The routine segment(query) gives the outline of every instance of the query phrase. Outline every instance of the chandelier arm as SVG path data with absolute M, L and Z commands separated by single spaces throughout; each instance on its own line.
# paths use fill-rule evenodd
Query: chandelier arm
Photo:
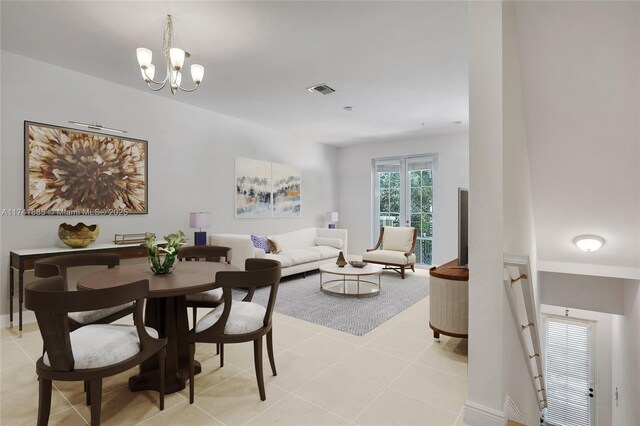
M 165 82 L 161 84 L 162 85 L 157 88 L 153 88 L 149 82 L 146 83 L 150 90 L 151 89 L 153 91 L 158 91 L 162 90 L 165 86 L 166 84 L 166 80 Z
M 156 81 L 152 79 L 147 75 L 146 70 L 147 69 L 141 68 L 145 77 L 147 79 L 151 82 L 157 84 L 162 84 L 164 88 L 164 86 L 166 83 L 168 79 L 168 75 L 161 81 Z M 146 80 L 144 81 L 147 82 Z
M 199 84 L 197 84 L 191 89 L 186 89 L 181 86 L 176 86 L 181 90 L 187 92 L 192 92 L 196 90 L 199 86 Z

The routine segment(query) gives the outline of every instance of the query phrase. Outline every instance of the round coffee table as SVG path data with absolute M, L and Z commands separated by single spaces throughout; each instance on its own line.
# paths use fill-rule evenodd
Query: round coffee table
M 380 274 L 383 268 L 377 265 L 369 264 L 362 268 L 356 268 L 350 265 L 339 267 L 334 263 L 326 263 L 319 266 L 320 276 L 320 287 L 321 291 L 329 294 L 344 296 L 361 297 L 369 297 L 378 295 L 381 287 L 380 278 Z M 328 280 L 324 280 L 326 274 L 334 275 L 340 277 Z M 377 274 L 377 283 L 373 280 Z

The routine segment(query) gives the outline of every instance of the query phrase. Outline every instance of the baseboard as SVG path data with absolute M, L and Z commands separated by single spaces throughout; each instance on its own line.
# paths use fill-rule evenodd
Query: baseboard
M 464 409 L 464 423 L 471 426 L 504 426 L 507 420 L 504 415 L 504 413 L 498 410 L 478 404 L 474 402 L 467 400 Z
M 523 415 L 515 403 L 510 397 L 509 395 L 506 395 L 503 410 L 505 416 L 508 420 L 512 420 L 525 425 L 529 426 Z
M 35 315 L 33 311 L 23 309 L 23 325 L 36 322 Z M 11 326 L 9 313 L 4 315 L 0 316 L 0 324 L 1 328 L 7 328 Z M 13 327 L 17 329 L 19 325 L 18 313 L 16 312 L 13 316 Z

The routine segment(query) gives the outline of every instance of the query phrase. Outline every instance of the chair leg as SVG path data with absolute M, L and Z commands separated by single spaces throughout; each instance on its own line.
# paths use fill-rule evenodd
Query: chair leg
M 39 400 L 38 413 L 37 426 L 46 426 L 49 420 L 51 400 L 52 386 L 52 381 L 39 377 Z
M 277 376 L 277 374 L 274 357 L 273 348 L 272 330 L 271 330 L 267 333 L 266 337 L 267 345 L 267 350 L 270 363 L 273 375 L 273 376 Z
M 405 277 L 405 266 L 401 266 L 400 269 L 401 267 L 401 276 L 403 280 Z
M 195 328 L 197 321 L 197 307 L 192 307 L 192 308 L 193 328 Z
M 262 336 L 254 341 L 254 360 L 256 376 L 260 395 L 260 399 L 263 401 L 266 400 L 263 375 L 263 371 L 262 364 L 263 366 L 262 353 Z
M 413 263 L 411 266 L 411 269 L 414 273 L 415 271 L 415 266 Z
M 194 401 L 194 386 L 195 366 L 194 368 L 195 362 L 194 358 L 195 356 L 195 343 L 191 342 L 189 345 L 189 401 L 192 405 Z
M 90 406 L 91 401 L 90 400 L 90 382 L 88 381 L 84 381 L 84 387 L 86 403 L 87 406 Z
M 218 343 L 216 343 L 216 355 L 219 355 L 220 353 L 220 344 Z
M 166 364 L 166 347 L 163 347 L 158 353 L 159 368 L 160 376 L 159 405 L 160 411 L 164 410 L 165 388 Z
M 95 379 L 90 381 L 91 414 L 91 426 L 99 426 L 101 419 L 101 405 L 102 383 L 102 379 Z
M 223 367 L 224 365 L 224 344 L 220 343 L 219 345 L 220 349 L 219 353 L 220 355 L 220 367 Z

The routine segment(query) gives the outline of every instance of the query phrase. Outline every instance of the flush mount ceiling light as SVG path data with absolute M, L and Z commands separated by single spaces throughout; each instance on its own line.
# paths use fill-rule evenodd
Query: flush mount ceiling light
M 327 85 L 325 83 L 313 86 L 307 88 L 308 91 L 317 93 L 325 95 L 331 94 L 331 93 L 335 92 L 335 90 Z
M 203 65 L 191 64 L 191 76 L 196 86 L 191 89 L 186 89 L 181 86 L 182 74 L 185 58 L 189 58 L 190 54 L 181 49 L 173 47 L 173 27 L 171 15 L 167 15 L 167 23 L 164 31 L 163 40 L 163 53 L 166 58 L 166 65 L 167 73 L 164 79 L 160 81 L 154 80 L 155 72 L 155 67 L 152 63 L 152 51 L 145 48 L 138 48 L 136 52 L 141 73 L 145 82 L 151 90 L 158 91 L 164 88 L 168 81 L 170 84 L 171 93 L 175 95 L 179 89 L 187 92 L 191 92 L 196 90 L 203 79 L 204 69 Z
M 580 249 L 586 252 L 594 252 L 601 248 L 605 241 L 604 239 L 598 236 L 594 235 L 582 235 L 577 237 L 573 241 L 575 245 Z

